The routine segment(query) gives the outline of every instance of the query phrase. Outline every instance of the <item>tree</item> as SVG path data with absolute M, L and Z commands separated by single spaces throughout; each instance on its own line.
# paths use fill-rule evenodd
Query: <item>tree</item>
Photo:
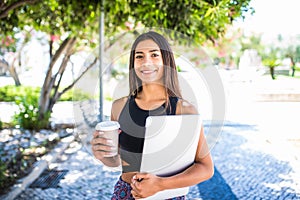
M 70 58 L 80 47 L 87 46 L 95 47 L 93 40 L 97 37 L 99 9 L 100 1 L 48 0 L 46 1 L 38 1 L 32 5 L 26 4 L 10 12 L 0 22 L 1 27 L 0 31 L 8 34 L 15 27 L 22 29 L 26 25 L 31 25 L 37 30 L 45 32 L 49 34 L 49 44 L 50 48 L 49 55 L 51 59 L 42 88 L 41 93 L 39 107 L 39 117 L 42 121 L 48 112 L 51 112 L 53 106 L 63 93 L 72 88 L 73 86 L 87 70 L 96 63 L 96 59 L 70 85 L 59 91 L 61 80 Z M 178 1 L 169 0 L 163 1 L 137 1 L 133 0 L 127 1 L 118 0 L 116 1 L 104 1 L 105 19 L 105 33 L 107 37 L 111 37 L 120 32 L 132 29 L 133 30 L 140 24 L 146 27 L 159 27 L 168 29 L 171 38 L 175 39 L 179 37 L 179 34 L 184 34 L 198 44 L 203 43 L 206 39 L 213 40 L 225 33 L 227 25 L 232 23 L 235 18 L 243 17 L 243 13 L 249 10 L 249 4 L 250 0 L 200 0 L 188 1 L 184 0 Z M 51 36 L 58 36 L 60 45 L 56 50 L 53 45 L 54 43 Z M 58 61 L 59 58 L 63 58 L 58 71 L 54 72 L 53 67 Z M 16 1 L 8 0 L 6 4 L 11 4 Z
M 280 48 L 274 47 L 267 47 L 265 52 L 263 53 L 262 58 L 262 62 L 265 66 L 269 67 L 270 73 L 271 76 L 273 80 L 276 79 L 275 74 L 275 67 L 279 66 L 281 64 L 280 59 L 280 54 L 279 56 L 280 50 Z
M 97 22 L 96 18 L 97 2 L 78 2 L 62 1 L 60 2 L 52 0 L 40 2 L 34 5 L 26 5 L 16 12 L 10 12 L 3 27 L 6 33 L 11 33 L 11 29 L 13 25 L 21 29 L 30 24 L 35 29 L 49 34 L 49 52 L 50 62 L 41 91 L 41 95 L 39 99 L 39 120 L 45 120 L 46 116 L 50 116 L 48 112 L 51 112 L 54 105 L 63 93 L 71 89 L 76 82 L 80 79 L 81 75 L 68 86 L 59 91 L 63 75 L 72 54 L 78 50 L 80 46 L 89 45 L 94 46 L 89 42 L 82 42 L 92 40 L 92 34 L 97 33 Z M 57 62 L 59 65 L 58 71 L 54 71 L 54 67 Z M 55 43 L 60 43 L 58 48 L 55 48 Z M 60 58 L 63 60 L 59 64 L 58 62 Z M 96 61 L 94 63 L 87 67 L 87 69 L 91 67 Z
M 289 44 L 286 48 L 283 49 L 284 53 L 283 53 L 285 57 L 289 58 L 291 62 L 291 68 L 292 72 L 291 76 L 295 76 L 296 67 L 296 63 L 300 61 L 300 45 L 295 42 L 293 44 Z
M 294 50 L 293 48 L 292 50 L 287 52 L 287 57 L 290 58 L 291 62 L 292 74 L 292 76 L 295 76 L 296 67 L 296 63 L 299 62 L 300 62 L 300 46 L 296 46 Z

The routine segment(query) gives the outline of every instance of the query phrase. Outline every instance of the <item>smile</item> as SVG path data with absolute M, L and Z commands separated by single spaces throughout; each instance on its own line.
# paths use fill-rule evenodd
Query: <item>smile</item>
M 144 74 L 151 74 L 158 71 L 159 70 L 142 70 L 141 73 Z

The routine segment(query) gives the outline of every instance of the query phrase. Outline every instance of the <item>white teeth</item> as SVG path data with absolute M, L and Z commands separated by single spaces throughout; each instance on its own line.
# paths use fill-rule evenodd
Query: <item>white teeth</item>
M 144 70 L 146 71 L 142 71 L 142 73 L 147 74 L 153 73 L 155 71 L 149 70 Z

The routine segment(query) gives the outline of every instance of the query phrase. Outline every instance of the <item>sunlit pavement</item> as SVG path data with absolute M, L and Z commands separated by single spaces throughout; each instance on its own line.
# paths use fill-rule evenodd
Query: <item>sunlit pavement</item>
M 236 107 L 228 114 L 217 142 L 212 148 L 211 152 L 213 157 L 216 169 L 214 177 L 210 180 L 192 187 L 186 199 L 300 199 L 300 194 L 299 137 L 299 126 L 288 124 L 295 122 L 297 117 L 289 123 L 286 119 L 288 114 L 294 113 L 299 115 L 299 111 L 300 103 L 263 103 L 253 103 L 253 107 L 245 106 L 243 110 L 249 114 L 247 119 L 252 123 L 245 123 L 248 121 L 242 116 L 248 116 L 243 112 L 238 116 L 239 110 L 242 111 L 240 107 Z M 65 169 L 69 170 L 65 178 L 60 181 L 59 188 L 50 188 L 45 190 L 34 188 L 29 188 L 19 196 L 18 200 L 26 199 L 109 199 L 114 184 L 119 176 L 120 172 L 105 167 L 100 163 L 96 161 L 90 153 L 90 146 L 82 146 L 83 142 L 73 143 L 57 163 L 53 163 L 50 168 Z M 271 117 L 266 118 L 271 111 Z M 252 116 L 257 116 L 257 118 L 252 118 Z M 270 120 L 274 120 L 272 124 Z M 207 131 L 208 126 L 205 126 Z M 228 117 L 231 116 L 232 120 Z
M 214 144 L 210 146 L 216 169 L 214 177 L 210 180 L 192 187 L 187 199 L 300 199 L 300 127 L 299 123 L 300 113 L 300 102 L 259 102 L 255 101 L 253 94 L 271 82 L 259 79 L 264 83 L 258 88 L 252 86 L 260 82 L 237 82 L 225 83 L 226 99 L 226 115 L 221 133 Z M 51 188 L 43 190 L 35 188 L 29 188 L 17 198 L 20 199 L 109 199 L 115 182 L 120 173 L 107 168 L 95 160 L 90 153 L 89 147 L 80 142 L 73 143 L 57 163 L 53 163 L 50 167 L 69 170 L 65 178 L 60 181 L 59 188 Z M 209 122 L 205 120 L 205 129 L 209 129 Z M 72 113 L 72 110 L 67 110 L 63 113 Z M 286 85 L 285 88 L 295 87 Z M 277 83 L 279 88 L 284 88 Z

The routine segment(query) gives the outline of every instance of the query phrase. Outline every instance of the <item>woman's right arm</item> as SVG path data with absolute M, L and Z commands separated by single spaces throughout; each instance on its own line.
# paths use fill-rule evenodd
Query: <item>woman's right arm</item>
M 96 159 L 100 160 L 103 164 L 109 167 L 118 167 L 120 164 L 120 158 L 119 154 L 113 156 L 110 154 L 114 153 L 112 151 L 113 149 L 111 148 L 116 148 L 108 141 L 111 141 L 105 138 L 104 138 L 102 133 L 98 131 L 95 131 L 93 134 L 93 138 L 91 142 L 93 155 L 94 155 Z
M 102 132 L 96 131 L 95 130 L 93 134 L 93 138 L 91 141 L 93 155 L 94 155 L 96 159 L 100 160 L 103 164 L 109 167 L 116 167 L 120 166 L 121 162 L 119 153 L 118 154 L 114 156 L 110 155 L 113 154 L 113 149 L 111 148 L 115 148 L 111 142 L 105 138 L 103 136 Z M 126 102 L 127 98 L 123 96 L 123 98 L 117 100 L 113 102 L 111 112 L 111 120 L 114 121 L 118 121 L 119 116 Z

